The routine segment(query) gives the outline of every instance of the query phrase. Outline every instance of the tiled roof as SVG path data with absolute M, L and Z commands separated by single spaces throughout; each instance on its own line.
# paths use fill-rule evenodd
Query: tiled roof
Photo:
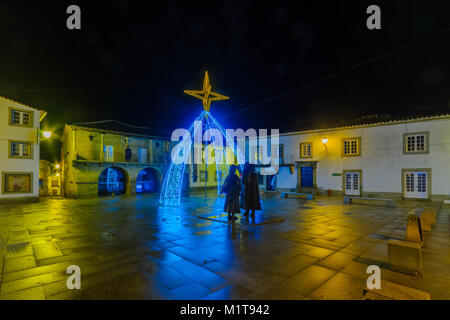
M 105 131 L 113 133 L 151 137 L 157 137 L 162 139 L 167 140 L 170 135 L 169 131 L 157 129 L 139 126 L 128 124 L 124 122 L 116 120 L 102 120 L 104 121 L 88 122 L 78 123 L 74 123 L 70 126 L 75 129 L 79 128 L 96 131 Z
M 435 120 L 450 119 L 450 114 L 441 114 L 443 115 L 438 115 L 417 117 L 400 119 L 396 120 L 380 121 L 371 122 L 353 125 L 342 126 L 326 128 L 320 128 L 308 130 L 297 131 L 280 133 L 281 136 L 290 135 L 303 134 L 312 133 L 316 133 L 328 131 L 341 130 L 355 129 L 367 127 L 371 127 L 393 125 L 407 123 L 426 121 Z
M 48 113 L 44 110 L 33 107 L 30 106 L 14 100 L 3 96 L 0 96 L 0 98 L 11 102 L 17 104 L 27 107 L 40 112 L 40 120 L 42 121 L 47 114 Z

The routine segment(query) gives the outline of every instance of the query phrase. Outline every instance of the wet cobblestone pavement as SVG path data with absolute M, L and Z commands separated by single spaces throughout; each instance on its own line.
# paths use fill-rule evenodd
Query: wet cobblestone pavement
M 343 205 L 341 197 L 320 197 L 313 201 L 293 199 L 264 199 L 264 215 L 285 220 L 256 226 L 243 223 L 230 224 L 197 218 L 203 216 L 220 214 L 223 207 L 223 198 L 214 198 L 212 193 L 206 202 L 202 195 L 188 197 L 180 208 L 158 208 L 156 196 L 101 198 L 76 200 L 56 198 L 43 199 L 38 204 L 0 205 L 0 299 L 361 299 L 368 275 L 365 268 L 372 263 L 382 267 L 381 278 L 429 292 L 432 299 L 450 299 L 450 238 L 449 209 L 441 209 L 431 234 L 426 235 L 422 276 L 412 276 L 388 270 L 387 261 L 387 239 L 392 238 L 404 239 L 407 215 L 427 204 L 423 202 L 398 202 L 396 208 L 365 205 Z M 71 265 L 78 265 L 81 269 L 81 290 L 68 290 L 66 268 Z

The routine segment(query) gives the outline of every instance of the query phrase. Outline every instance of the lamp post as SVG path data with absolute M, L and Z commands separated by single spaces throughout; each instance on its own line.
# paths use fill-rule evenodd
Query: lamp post
M 208 172 L 208 144 L 205 144 L 205 176 L 205 202 L 207 199 L 207 190 Z
M 51 137 L 52 133 L 53 132 L 47 131 L 43 131 L 42 133 L 44 138 L 49 139 Z

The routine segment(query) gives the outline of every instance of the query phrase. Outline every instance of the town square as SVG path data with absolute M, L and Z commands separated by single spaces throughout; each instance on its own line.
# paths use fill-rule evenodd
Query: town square
M 17 34 L 2 33 L 6 47 L 0 57 L 0 120 L 0 300 L 184 300 L 172 310 L 180 317 L 194 316 L 212 318 L 222 315 L 273 315 L 269 301 L 358 300 L 450 300 L 450 119 L 448 41 L 450 27 L 446 27 L 448 3 L 430 7 L 416 1 L 367 2 L 355 4 L 336 0 L 258 4 L 254 1 L 219 1 L 208 7 L 172 1 L 155 5 L 118 0 L 107 6 L 81 1 L 75 4 L 37 4 L 23 10 L 14 3 L 0 5 L 0 20 Z M 205 301 L 245 301 L 249 303 L 209 305 Z M 28 16 L 26 27 L 17 23 Z M 342 29 L 330 28 L 340 22 Z M 36 11 L 46 17 L 38 20 Z

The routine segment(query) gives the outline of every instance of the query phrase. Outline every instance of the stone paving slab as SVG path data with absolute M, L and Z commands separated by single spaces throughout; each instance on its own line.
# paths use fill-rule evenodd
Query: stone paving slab
M 19 205 L 2 205 L 0 212 L 0 299 L 264 299 L 360 299 L 368 276 L 366 270 L 371 263 L 381 266 L 382 279 L 430 293 L 432 299 L 450 299 L 450 250 L 449 223 L 450 209 L 441 209 L 431 234 L 427 234 L 424 247 L 423 276 L 415 277 L 389 270 L 387 264 L 386 244 L 391 237 L 403 238 L 408 215 L 420 209 L 423 202 L 399 201 L 397 207 L 392 209 L 361 205 L 343 206 L 341 197 L 319 197 L 312 201 L 293 199 L 263 199 L 263 211 L 257 213 L 257 222 L 278 220 L 274 223 L 252 225 L 243 221 L 228 223 L 227 215 L 222 212 L 224 198 L 193 196 L 185 198 L 180 208 L 160 208 L 156 196 L 79 199 L 42 199 L 40 203 Z M 82 273 L 82 290 L 67 290 L 65 268 L 74 264 L 80 266 Z M 220 221 L 199 219 L 205 217 L 219 217 Z
M 197 218 L 228 224 L 234 224 L 238 226 L 259 226 L 272 223 L 280 222 L 284 221 L 284 217 L 277 217 L 266 215 L 259 214 L 254 217 L 256 218 L 250 218 L 246 219 L 242 214 L 237 214 L 235 215 L 237 219 L 233 221 L 233 220 L 228 218 L 228 214 L 221 214 L 217 215 L 210 216 L 208 215 L 204 216 L 200 216 Z

